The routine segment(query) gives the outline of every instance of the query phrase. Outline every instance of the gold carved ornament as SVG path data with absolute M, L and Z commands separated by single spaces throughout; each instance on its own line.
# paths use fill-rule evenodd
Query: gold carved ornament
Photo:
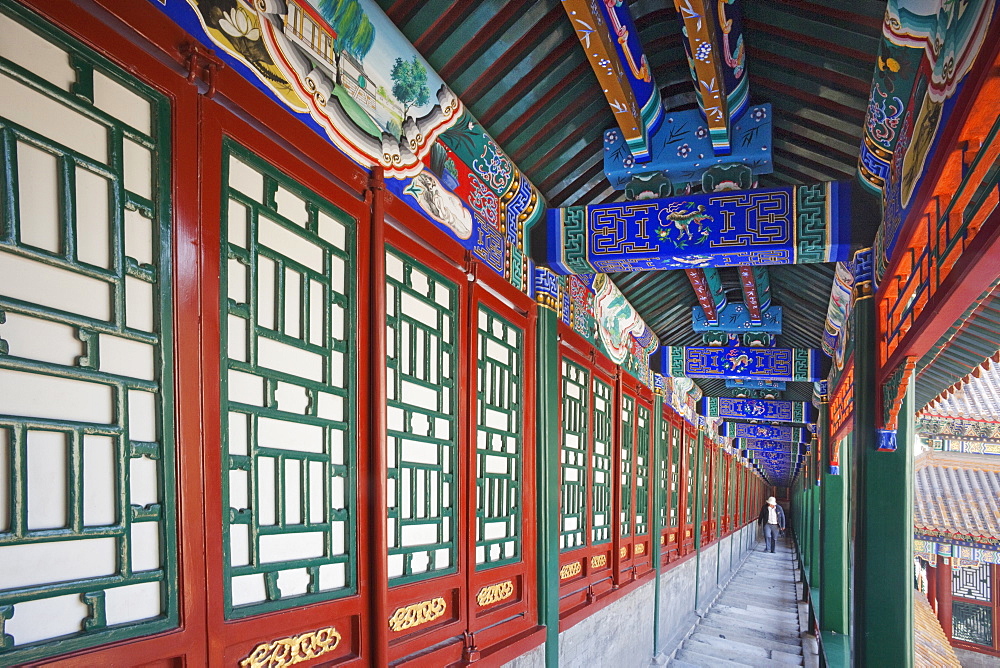
M 281 668 L 317 658 L 335 650 L 339 645 L 342 637 L 333 626 L 291 637 L 260 644 L 244 659 L 240 663 L 241 668 Z
M 559 574 L 560 580 L 567 579 L 579 574 L 582 572 L 582 567 L 580 562 L 576 561 L 565 565 L 560 570 Z
M 628 553 L 628 548 L 626 547 L 621 547 L 619 552 L 620 558 L 626 558 L 626 557 Z
M 638 555 L 644 554 L 645 550 L 645 545 L 644 543 L 640 543 L 635 546 L 634 551 L 635 554 Z
M 448 607 L 444 598 L 438 597 L 430 600 L 398 608 L 388 620 L 389 626 L 392 631 L 398 632 L 430 622 L 442 616 Z
M 484 607 L 493 604 L 511 597 L 514 591 L 513 582 L 509 580 L 503 582 L 483 587 L 478 593 L 476 599 L 480 607 Z
M 607 562 L 607 556 L 604 554 L 593 556 L 591 560 L 591 567 L 596 568 L 605 566 Z

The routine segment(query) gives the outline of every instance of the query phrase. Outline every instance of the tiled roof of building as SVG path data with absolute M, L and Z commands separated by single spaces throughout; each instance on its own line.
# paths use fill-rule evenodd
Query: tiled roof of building
M 914 666 L 931 666 L 945 668 L 961 668 L 961 665 L 940 624 L 925 596 L 919 592 L 914 592 Z
M 920 413 L 924 416 L 993 421 L 1000 421 L 1000 353 L 995 353 L 973 369 L 967 375 L 944 390 L 927 404 Z
M 1000 462 L 996 456 L 933 452 L 921 454 L 916 460 L 914 526 L 916 532 L 929 537 L 950 538 L 979 544 L 985 547 L 994 547 L 1000 543 Z

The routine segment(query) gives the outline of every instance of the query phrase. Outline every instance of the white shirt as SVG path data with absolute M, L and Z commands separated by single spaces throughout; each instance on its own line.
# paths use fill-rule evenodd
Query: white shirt
M 778 524 L 778 519 L 776 511 L 776 506 L 768 505 L 768 515 L 767 524 Z

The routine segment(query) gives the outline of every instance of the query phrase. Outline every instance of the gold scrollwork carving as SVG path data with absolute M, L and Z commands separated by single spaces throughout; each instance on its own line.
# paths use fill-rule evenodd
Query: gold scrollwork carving
M 626 558 L 628 554 L 628 548 L 626 547 L 621 547 L 619 552 L 620 558 Z
M 644 542 L 639 544 L 635 545 L 634 550 L 635 555 L 640 555 L 644 554 L 645 550 L 645 546 Z
M 391 631 L 399 632 L 430 622 L 442 616 L 448 607 L 444 598 L 438 597 L 433 599 L 413 604 L 396 609 L 388 621 Z
M 342 636 L 333 626 L 259 645 L 239 664 L 243 668 L 282 668 L 313 659 L 333 651 L 339 646 Z
M 478 593 L 476 600 L 480 607 L 484 607 L 506 599 L 512 596 L 514 589 L 512 581 L 508 580 L 503 582 L 483 587 Z
M 607 562 L 607 555 L 603 554 L 592 556 L 591 563 L 591 568 L 597 568 L 605 566 Z
M 565 565 L 561 568 L 559 574 L 560 580 L 568 579 L 582 573 L 582 567 L 580 561 L 576 561 Z
M 666 541 L 666 537 L 662 535 L 660 537 L 660 545 L 665 545 Z

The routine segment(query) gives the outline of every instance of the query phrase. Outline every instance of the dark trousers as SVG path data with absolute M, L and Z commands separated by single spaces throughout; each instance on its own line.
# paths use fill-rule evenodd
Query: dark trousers
M 778 524 L 765 524 L 763 528 L 766 547 L 771 553 L 775 552 L 776 539 L 777 539 L 780 530 Z

